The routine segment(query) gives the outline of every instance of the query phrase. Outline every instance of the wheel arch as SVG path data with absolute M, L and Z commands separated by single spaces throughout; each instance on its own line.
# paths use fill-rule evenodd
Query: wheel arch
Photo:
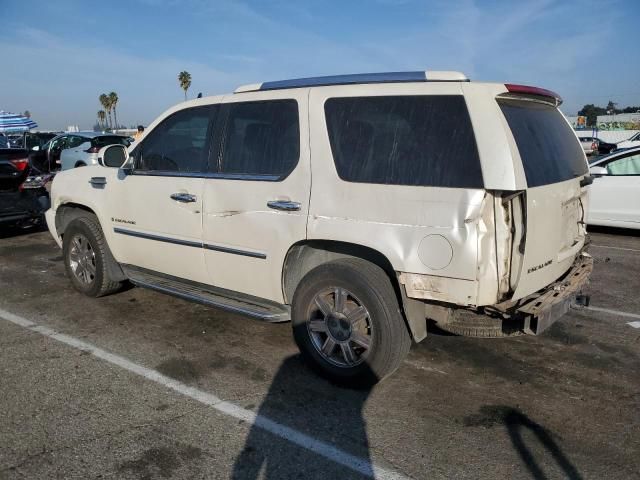
M 95 217 L 104 235 L 104 229 L 99 217 L 95 211 L 86 205 L 71 202 L 62 204 L 57 208 L 55 220 L 56 230 L 62 240 L 64 237 L 64 232 L 72 221 L 78 218 L 90 215 Z M 108 260 L 107 265 L 107 269 L 111 278 L 117 281 L 127 280 L 127 278 L 119 263 L 115 260 L 105 236 L 106 252 Z
M 99 217 L 94 210 L 84 205 L 77 203 L 70 202 L 59 205 L 56 211 L 55 224 L 58 235 L 62 238 L 67 227 L 73 220 L 81 216 L 85 216 L 88 214 L 94 215 L 97 219 Z
M 302 279 L 308 272 L 317 267 L 328 262 L 344 258 L 359 258 L 371 262 L 384 270 L 388 277 L 393 287 L 407 327 L 415 341 L 419 342 L 426 337 L 426 321 L 425 308 L 422 302 L 408 298 L 404 291 L 404 287 L 399 283 L 397 274 L 388 258 L 382 253 L 370 247 L 352 243 L 332 240 L 308 240 L 299 242 L 291 246 L 285 257 L 282 270 L 282 287 L 285 303 L 290 304 L 296 289 Z

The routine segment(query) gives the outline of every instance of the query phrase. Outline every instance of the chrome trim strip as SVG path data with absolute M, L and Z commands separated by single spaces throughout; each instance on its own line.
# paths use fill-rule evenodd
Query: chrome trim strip
M 116 227 L 113 228 L 114 232 L 120 234 L 127 235 L 139 238 L 152 240 L 192 247 L 203 248 L 209 250 L 261 259 L 265 259 L 267 258 L 266 254 L 221 246 L 171 238 L 157 235 L 144 233 Z
M 208 250 L 216 251 L 233 254 L 252 257 L 255 258 L 265 259 L 267 258 L 266 254 L 261 253 L 242 250 L 226 247 L 219 246 L 210 244 L 203 244 L 204 248 Z
M 197 178 L 210 179 L 242 180 L 249 181 L 272 181 L 270 182 L 280 181 L 286 177 L 275 175 L 247 174 L 224 173 L 210 172 L 183 172 L 161 171 L 151 171 L 135 170 L 135 169 L 128 173 L 130 175 L 148 176 L 171 177 Z
M 152 240 L 181 245 L 185 246 L 202 248 L 202 242 L 197 242 L 177 239 L 156 235 L 133 231 L 131 230 L 114 227 L 114 232 L 120 234 L 132 236 L 134 237 Z

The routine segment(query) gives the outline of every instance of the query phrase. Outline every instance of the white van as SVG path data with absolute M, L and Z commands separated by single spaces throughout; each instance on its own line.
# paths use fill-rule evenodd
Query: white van
M 240 87 L 234 94 L 197 99 L 173 107 L 158 118 L 131 151 L 117 145 L 102 149 L 100 165 L 65 172 L 55 177 L 47 219 L 51 233 L 63 250 L 67 272 L 76 289 L 93 297 L 115 292 L 124 281 L 267 321 L 292 321 L 294 336 L 305 358 L 323 374 L 339 382 L 377 381 L 397 369 L 413 342 L 426 338 L 428 320 L 454 333 L 482 336 L 540 332 L 562 315 L 588 278 L 593 263 L 584 251 L 588 174 L 587 162 L 577 137 L 557 107 L 562 100 L 551 91 L 519 85 L 471 82 L 458 72 L 401 72 L 287 80 Z

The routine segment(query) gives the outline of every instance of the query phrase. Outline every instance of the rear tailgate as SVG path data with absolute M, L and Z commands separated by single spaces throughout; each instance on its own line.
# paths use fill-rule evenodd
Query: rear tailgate
M 586 232 L 583 224 L 587 200 L 587 192 L 580 182 L 588 173 L 587 162 L 582 148 L 574 132 L 558 108 L 548 100 L 512 95 L 505 95 L 498 98 L 499 105 L 512 133 L 517 149 L 513 157 L 520 156 L 527 181 L 524 249 L 514 250 L 514 255 L 521 255 L 519 272 L 512 272 L 513 299 L 522 298 L 545 287 L 557 279 L 570 268 L 585 242 Z

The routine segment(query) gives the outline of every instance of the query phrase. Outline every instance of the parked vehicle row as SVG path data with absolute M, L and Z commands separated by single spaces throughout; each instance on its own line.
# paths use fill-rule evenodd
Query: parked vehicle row
M 617 144 L 605 142 L 596 137 L 579 137 L 583 149 L 587 155 L 597 154 L 601 155 L 610 153 L 617 149 Z
M 590 178 L 585 157 L 576 136 L 558 109 L 561 98 L 548 90 L 512 84 L 471 83 L 458 72 L 407 72 L 299 79 L 240 87 L 234 94 L 184 102 L 161 115 L 134 146 L 110 145 L 99 151 L 99 165 L 63 171 L 52 182 L 52 208 L 45 213 L 52 236 L 62 248 L 66 271 L 75 289 L 94 298 L 118 291 L 123 281 L 272 322 L 291 320 L 295 339 L 304 357 L 324 375 L 338 382 L 378 381 L 397 369 L 413 342 L 425 339 L 427 318 L 451 332 L 481 336 L 503 336 L 515 333 L 539 334 L 562 314 L 589 277 L 593 261 L 582 253 L 586 235 L 584 220 Z
M 89 132 L 76 132 L 74 133 L 67 133 L 56 136 L 41 147 L 35 147 L 31 156 L 34 164 L 45 166 L 50 170 L 59 169 L 63 170 L 97 164 L 97 155 L 100 148 L 110 144 L 130 145 L 129 137 L 109 133 Z
M 31 167 L 27 150 L 11 148 L 12 149 L 0 149 L 0 226 L 15 225 L 27 226 L 41 221 L 45 212 L 49 207 L 49 196 L 46 187 L 52 177 L 45 172 L 41 172 Z
M 636 147 L 617 152 L 597 160 L 590 165 L 590 173 L 594 177 L 594 181 L 590 188 L 590 206 L 588 212 L 588 224 L 593 225 L 627 228 L 640 228 L 640 147 Z

